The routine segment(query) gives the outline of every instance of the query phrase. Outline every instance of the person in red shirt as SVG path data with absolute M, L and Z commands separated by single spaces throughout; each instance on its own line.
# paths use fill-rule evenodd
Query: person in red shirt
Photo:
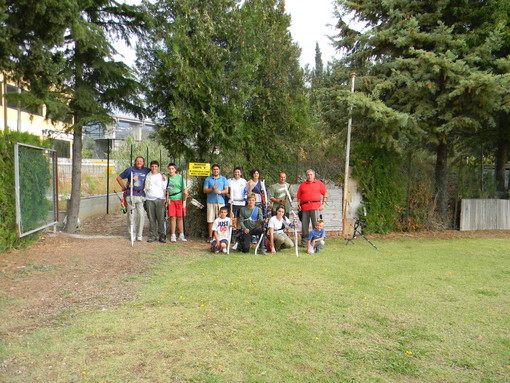
M 311 169 L 306 170 L 306 181 L 302 182 L 298 189 L 297 196 L 298 204 L 299 208 L 302 213 L 302 217 L 301 221 L 302 227 L 302 236 L 301 238 L 303 246 L 307 246 L 307 241 L 309 234 L 309 227 L 311 222 L 312 228 L 315 227 L 316 223 L 319 218 L 320 213 L 324 208 L 328 198 L 326 187 L 321 181 L 315 179 L 315 172 Z

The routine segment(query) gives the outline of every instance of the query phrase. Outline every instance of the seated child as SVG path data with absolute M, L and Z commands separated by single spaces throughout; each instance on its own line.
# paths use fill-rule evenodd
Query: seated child
M 215 253 L 219 253 L 221 251 L 226 254 L 230 234 L 229 233 L 230 224 L 231 220 L 228 216 L 227 218 L 228 208 L 224 206 L 220 208 L 219 217 L 215 219 L 212 226 L 213 236 L 214 239 L 211 244 L 211 251 Z
M 324 220 L 317 220 L 316 224 L 314 229 L 310 232 L 308 240 L 308 247 L 307 252 L 308 254 L 319 253 L 321 249 L 323 249 L 325 245 L 325 240 L 326 235 L 324 227 Z
M 262 226 L 264 222 L 262 213 L 262 209 L 255 205 L 256 198 L 255 194 L 251 193 L 247 196 L 247 205 L 241 208 L 239 215 L 239 221 L 241 228 L 241 232 L 239 242 L 239 249 L 244 253 L 248 253 L 250 249 L 250 242 L 253 235 L 262 235 L 264 231 L 263 232 Z M 265 253 L 265 244 L 263 240 L 261 252 Z

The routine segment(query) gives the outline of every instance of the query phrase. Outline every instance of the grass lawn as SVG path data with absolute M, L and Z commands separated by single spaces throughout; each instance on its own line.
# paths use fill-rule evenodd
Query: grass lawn
M 98 309 L 62 319 L 61 326 L 45 327 L 19 338 L 0 343 L 0 360 L 14 360 L 30 368 L 21 376 L 7 376 L 9 382 L 365 382 L 510 382 L 510 239 L 471 239 L 442 240 L 426 239 L 387 239 L 374 241 L 381 251 L 377 251 L 361 239 L 348 246 L 340 239 L 328 239 L 325 250 L 318 254 L 295 257 L 292 249 L 276 255 L 258 256 L 236 253 L 229 256 L 191 250 L 184 245 L 160 247 L 150 272 L 143 277 L 137 301 L 104 311 Z

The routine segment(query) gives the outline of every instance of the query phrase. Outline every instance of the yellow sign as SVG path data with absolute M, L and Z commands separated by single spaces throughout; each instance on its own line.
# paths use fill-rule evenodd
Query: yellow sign
M 210 163 L 189 163 L 189 167 L 188 174 L 190 176 L 204 176 L 206 177 L 210 175 Z

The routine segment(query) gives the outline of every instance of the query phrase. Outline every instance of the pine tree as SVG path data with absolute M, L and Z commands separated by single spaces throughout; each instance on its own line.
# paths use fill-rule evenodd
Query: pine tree
M 324 72 L 324 67 L 322 58 L 322 54 L 318 42 L 316 42 L 315 53 L 315 66 L 313 71 L 312 80 L 312 87 L 316 87 L 317 88 L 321 86 L 323 82 Z
M 176 155 L 195 160 L 209 160 L 212 155 L 214 146 L 220 144 L 223 138 L 233 133 L 239 110 L 238 98 L 243 95 L 236 92 L 239 81 L 234 74 L 237 64 L 235 60 L 236 20 L 236 8 L 235 1 L 212 0 L 205 1 L 195 0 L 176 1 L 172 0 L 161 0 L 150 6 L 150 12 L 155 16 L 153 30 L 143 41 L 138 50 L 138 64 L 143 80 L 150 90 L 146 95 L 149 111 L 159 120 L 158 136 L 168 150 Z
M 352 2 L 343 0 L 338 2 L 345 12 L 339 15 L 337 47 L 346 50 L 345 65 L 366 71 L 363 80 L 363 93 L 350 97 L 351 103 L 363 112 L 374 128 L 373 136 L 380 144 L 397 147 L 401 150 L 410 150 L 409 142 L 417 146 L 430 145 L 436 149 L 435 183 L 438 211 L 443 222 L 447 226 L 448 201 L 446 180 L 448 153 L 459 133 L 483 128 L 483 119 L 502 108 L 503 98 L 508 89 L 508 75 L 495 73 L 478 64 L 476 48 L 492 50 L 487 38 L 472 45 L 469 39 L 476 31 L 472 24 L 485 5 L 475 0 L 466 2 L 450 1 L 431 1 L 411 2 L 400 0 L 383 3 L 372 0 Z M 354 13 L 356 19 L 367 27 L 361 32 L 353 30 L 344 20 L 350 12 Z
M 151 6 L 151 12 L 156 16 L 154 30 L 139 49 L 139 66 L 144 82 L 151 89 L 146 96 L 150 112 L 160 120 L 158 135 L 170 152 L 189 160 L 216 160 L 213 147 L 220 146 L 222 157 L 241 165 L 260 166 L 285 161 L 298 150 L 292 144 L 298 140 L 299 132 L 306 128 L 306 101 L 304 97 L 303 78 L 298 62 L 299 50 L 292 42 L 288 29 L 290 21 L 284 10 L 283 4 L 275 0 L 251 0 L 239 5 L 234 1 L 162 0 Z
M 247 68 L 243 77 L 246 91 L 247 99 L 243 109 L 243 119 L 239 135 L 241 151 L 244 155 L 245 162 L 252 167 L 256 165 L 274 173 L 283 169 L 293 169 L 307 138 L 309 123 L 308 105 L 305 93 L 303 73 L 299 66 L 299 49 L 293 42 L 289 31 L 290 17 L 285 13 L 284 2 L 275 0 L 252 0 L 244 2 L 241 10 L 243 31 L 243 67 Z
M 3 69 L 29 91 L 18 96 L 21 103 L 38 105 L 47 104 L 47 117 L 66 119 L 71 115 L 73 122 L 69 128 L 74 134 L 71 202 L 68 210 L 67 231 L 72 232 L 76 229 L 79 211 L 81 183 L 82 133 L 83 126 L 93 123 L 106 124 L 111 122 L 110 113 L 114 107 L 122 111 L 128 111 L 140 116 L 143 112 L 139 99 L 140 87 L 128 66 L 113 59 L 114 50 L 110 42 L 116 38 L 129 39 L 130 34 L 140 32 L 145 16 L 139 12 L 137 7 L 120 4 L 113 0 L 45 0 L 38 2 L 17 0 L 8 2 L 4 16 L 5 34 L 7 39 L 0 35 L 0 63 Z
M 94 123 L 104 125 L 112 122 L 110 114 L 113 108 L 133 113 L 137 116 L 143 116 L 143 111 L 139 99 L 141 88 L 126 64 L 114 60 L 113 56 L 115 52 L 110 43 L 108 37 L 117 36 L 127 39 L 130 34 L 138 31 L 141 15 L 132 7 L 125 5 L 118 5 L 114 0 L 96 0 L 92 1 L 78 1 L 79 11 L 75 15 L 67 40 L 66 68 L 65 72 L 66 86 L 63 91 L 70 93 L 69 109 L 74 119 L 73 127 L 73 158 L 71 200 L 69 205 L 66 231 L 75 232 L 79 211 L 81 188 L 82 132 L 85 125 Z

